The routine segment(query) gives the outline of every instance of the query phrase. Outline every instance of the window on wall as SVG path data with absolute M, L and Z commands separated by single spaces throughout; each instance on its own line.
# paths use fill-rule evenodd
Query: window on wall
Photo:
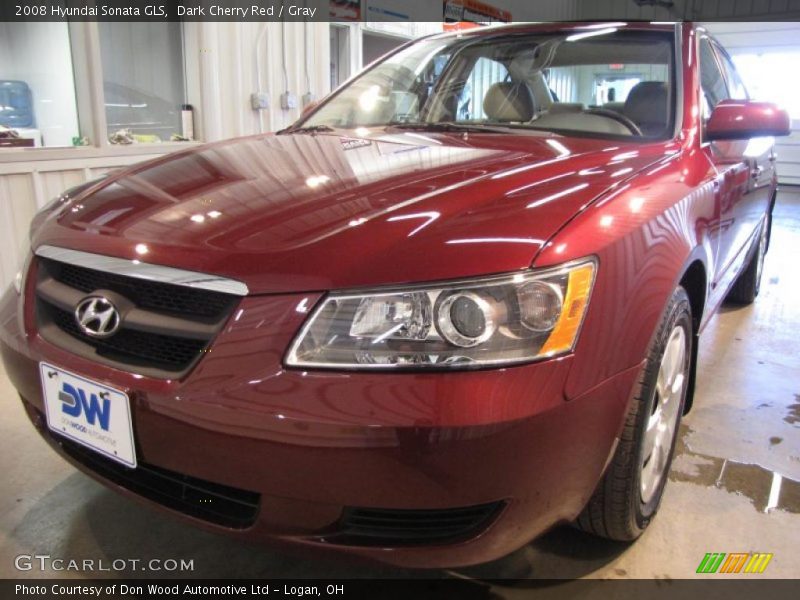
M 349 38 L 350 30 L 347 26 L 330 25 L 330 84 L 331 90 L 335 89 L 347 79 L 350 75 L 350 43 Z
M 99 28 L 107 134 L 111 143 L 149 143 L 169 141 L 176 136 L 189 137 L 188 124 L 182 123 L 182 106 L 186 104 L 186 93 L 182 31 L 181 23 L 99 22 Z
M 0 22 L 0 128 L 10 129 L 17 133 L 12 135 L 5 133 L 0 140 L 0 147 L 69 147 L 80 134 L 69 30 L 67 23 L 49 22 Z
M 97 147 L 119 144 L 152 143 L 195 138 L 192 111 L 188 108 L 184 61 L 183 23 L 120 23 L 0 22 L 0 149 L 3 153 L 31 147 L 62 148 L 87 145 Z

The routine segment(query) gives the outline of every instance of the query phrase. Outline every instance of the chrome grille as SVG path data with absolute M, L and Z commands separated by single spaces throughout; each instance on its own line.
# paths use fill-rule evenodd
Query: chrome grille
M 224 294 L 132 278 L 94 270 L 52 260 L 48 260 L 48 271 L 55 280 L 87 294 L 99 289 L 105 289 L 117 292 L 134 302 L 139 308 L 173 314 L 188 314 L 203 317 L 215 318 L 230 308 L 232 297 Z
M 39 332 L 44 339 L 71 352 L 116 368 L 160 378 L 173 378 L 188 372 L 207 350 L 239 301 L 239 297 L 231 294 L 158 281 L 153 281 L 102 271 L 39 256 L 36 290 L 36 315 Z M 121 314 L 121 326 L 116 334 L 102 339 L 88 335 L 79 327 L 74 316 L 75 306 L 89 294 L 101 294 L 112 299 Z
M 180 370 L 194 361 L 205 348 L 206 344 L 203 340 L 193 340 L 123 329 L 118 334 L 106 339 L 91 338 L 78 328 L 73 314 L 44 302 L 43 311 L 47 313 L 47 317 L 63 331 L 84 342 L 93 346 L 98 354 L 133 365 L 147 365 L 155 362 L 163 368 Z

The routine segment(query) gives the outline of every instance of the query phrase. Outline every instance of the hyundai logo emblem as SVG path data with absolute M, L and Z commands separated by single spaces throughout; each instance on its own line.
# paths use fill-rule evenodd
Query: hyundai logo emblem
M 81 331 L 86 335 L 97 338 L 104 338 L 113 335 L 119 328 L 121 321 L 119 312 L 109 299 L 98 295 L 84 298 L 77 305 L 75 311 L 75 319 Z

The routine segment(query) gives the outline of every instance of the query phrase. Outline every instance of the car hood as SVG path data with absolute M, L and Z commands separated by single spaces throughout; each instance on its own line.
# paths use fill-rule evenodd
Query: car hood
M 34 231 L 33 246 L 47 244 L 225 276 L 245 282 L 252 293 L 315 291 L 478 276 L 527 268 L 546 240 L 599 195 L 665 155 L 665 144 L 624 143 L 541 134 L 438 134 L 405 132 L 368 138 L 302 134 L 255 136 L 195 147 L 123 170 L 78 194 L 41 219 Z

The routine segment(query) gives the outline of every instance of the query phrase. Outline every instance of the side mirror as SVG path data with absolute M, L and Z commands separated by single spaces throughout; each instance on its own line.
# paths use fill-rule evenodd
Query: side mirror
M 770 136 L 786 136 L 791 134 L 791 121 L 788 113 L 774 104 L 766 102 L 735 100 L 723 100 L 713 111 L 706 126 L 706 137 L 710 140 L 738 140 Z

